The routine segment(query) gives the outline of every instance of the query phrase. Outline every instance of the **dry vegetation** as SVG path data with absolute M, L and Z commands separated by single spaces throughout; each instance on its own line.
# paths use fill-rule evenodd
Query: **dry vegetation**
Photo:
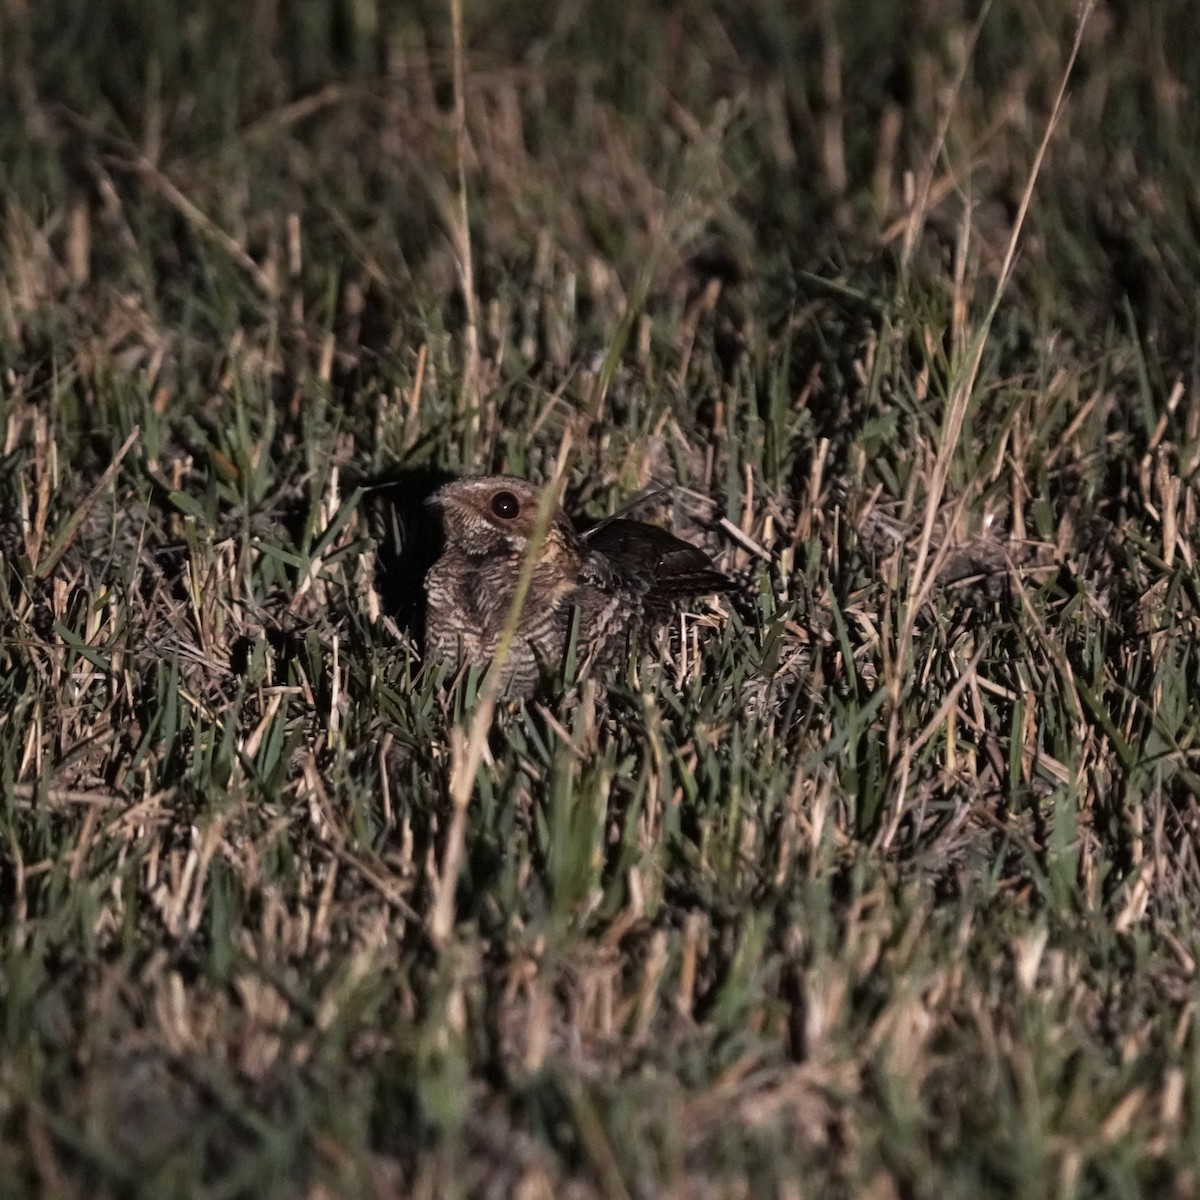
M 193 4 L 6 0 L 0 22 L 0 1194 L 50 1196 L 984 1197 L 1194 1196 L 1200 1184 L 1200 1029 L 1196 1029 L 1198 712 L 1200 59 L 1189 50 L 1190 0 L 1096 5 L 1062 106 L 1056 106 L 1077 25 L 1074 4 L 997 0 L 978 19 L 955 4 L 750 3 L 469 5 L 457 60 L 449 7 L 352 0 Z M 571 510 L 597 516 L 666 484 L 647 510 L 706 545 L 741 588 L 616 681 L 564 679 L 556 695 L 480 726 L 477 694 L 423 671 L 385 571 L 369 481 L 501 469 L 544 480 L 563 462 Z

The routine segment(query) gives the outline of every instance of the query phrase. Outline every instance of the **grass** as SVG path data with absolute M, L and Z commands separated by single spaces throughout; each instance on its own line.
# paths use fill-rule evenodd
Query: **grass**
M 19 1196 L 830 1196 L 891 1198 L 1194 1195 L 1200 1166 L 1197 791 L 1200 212 L 1195 194 L 1200 60 L 1186 51 L 1186 0 L 1095 9 L 1060 109 L 1076 6 L 996 0 L 974 26 L 954 5 L 739 4 L 466 7 L 458 111 L 450 8 L 336 0 L 197 6 L 40 0 L 0 12 L 0 580 L 0 1194 Z M 595 518 L 664 483 L 649 512 L 706 546 L 740 585 L 651 660 L 487 717 L 469 758 L 481 695 L 424 670 L 377 563 L 363 480 L 501 468 L 548 481 L 562 462 L 567 507 Z M 1058 116 L 1005 279 L 1004 259 L 1051 113 Z

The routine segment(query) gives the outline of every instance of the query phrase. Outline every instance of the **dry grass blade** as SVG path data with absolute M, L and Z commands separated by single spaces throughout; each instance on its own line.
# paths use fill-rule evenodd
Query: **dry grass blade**
M 1026 182 L 988 312 L 974 337 L 966 372 L 956 379 L 942 429 L 937 456 L 926 496 L 923 526 L 910 576 L 896 658 L 898 663 L 904 664 L 918 615 L 936 583 L 936 568 L 926 568 L 950 467 L 958 448 L 965 417 L 972 398 L 989 333 L 1008 283 L 1024 223 L 1045 155 L 1063 109 L 1067 86 L 1077 58 L 1085 29 L 1095 1 L 1089 0 L 1080 9 L 1069 57 L 1061 75 L 1057 94 Z
M 470 229 L 466 169 L 468 146 L 467 141 L 465 48 L 463 35 L 462 0 L 450 0 L 451 23 L 453 44 L 454 128 L 457 175 L 457 219 L 452 226 L 460 283 L 466 318 L 463 332 L 465 353 L 461 397 L 462 412 L 469 415 L 472 434 L 478 429 L 479 373 L 479 337 L 472 242 Z
M 992 0 L 985 0 L 971 26 L 970 33 L 962 50 L 957 74 L 949 89 L 940 116 L 938 129 L 920 177 L 916 195 L 905 225 L 901 253 L 901 271 L 907 271 L 930 205 L 930 195 L 938 163 L 943 151 L 957 102 L 974 55 L 975 49 L 992 7 Z
M 92 489 L 77 508 L 73 511 L 66 524 L 55 540 L 45 558 L 36 565 L 35 572 L 38 578 L 45 579 L 58 563 L 74 539 L 80 527 L 99 498 L 114 479 L 123 460 L 140 435 L 140 426 L 135 426 L 131 431 Z
M 202 236 L 221 248 L 245 273 L 265 297 L 273 298 L 278 290 L 276 280 L 256 262 L 236 240 L 193 202 L 161 171 L 145 157 L 140 155 L 132 161 L 116 160 L 116 165 L 136 172 L 151 183 L 155 190 Z

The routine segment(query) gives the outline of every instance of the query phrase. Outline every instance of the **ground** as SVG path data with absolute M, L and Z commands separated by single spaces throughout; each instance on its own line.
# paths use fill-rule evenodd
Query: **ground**
M 1200 383 L 1200 73 L 1190 0 L 872 3 L 693 0 L 677 5 L 452 3 L 6 0 L 0 32 L 0 1194 L 19 1196 L 1021 1197 L 1194 1196 L 1200 1186 L 1200 1030 L 1196 1029 Z M 407 621 L 420 581 L 382 564 L 397 527 L 369 514 L 431 478 L 477 470 L 562 480 L 567 509 L 589 520 L 627 507 L 702 544 L 737 584 L 612 677 L 563 676 L 523 709 L 424 669 Z

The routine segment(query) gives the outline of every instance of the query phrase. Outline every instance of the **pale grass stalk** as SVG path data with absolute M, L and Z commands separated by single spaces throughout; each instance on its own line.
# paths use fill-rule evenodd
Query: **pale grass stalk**
M 905 746 L 897 775 L 899 779 L 906 783 L 916 756 L 923 747 L 936 733 L 944 721 L 951 719 L 961 693 L 974 681 L 986 648 L 985 643 L 977 648 L 962 673 L 947 693 L 937 711 L 919 735 Z M 881 842 L 883 849 L 889 848 L 898 830 L 903 806 L 897 802 L 893 807 L 892 816 Z M 949 753 L 953 753 L 952 741 L 948 748 Z
M 520 620 L 539 554 L 559 504 L 571 448 L 572 434 L 569 426 L 561 442 L 553 476 L 543 491 L 513 601 L 497 644 L 496 652 L 482 686 L 468 734 L 459 726 L 451 731 L 451 775 L 449 789 L 452 813 L 435 899 L 429 923 L 430 940 L 439 948 L 445 945 L 453 928 L 455 917 L 454 896 L 461 867 L 467 810 L 474 791 L 474 782 L 483 758 L 497 703 L 504 685 L 504 672 Z
M 910 574 L 903 619 L 893 664 L 891 734 L 895 733 L 898 720 L 900 675 L 909 650 L 917 616 L 932 591 L 937 575 L 937 560 L 927 569 L 934 531 L 953 456 L 958 446 L 964 420 L 973 392 L 990 329 L 1010 279 L 1024 222 L 1048 147 L 1063 110 L 1067 86 L 1077 58 L 1088 19 L 1094 6 L 1094 0 L 1087 0 L 1080 9 L 1070 53 L 1062 74 L 1053 106 L 1026 183 L 989 308 L 971 345 L 968 371 L 956 381 L 944 423 L 941 440 L 928 491 L 923 525 L 914 565 Z
M 959 68 L 950 90 L 930 153 L 921 177 L 918 190 L 905 229 L 901 253 L 902 276 L 906 278 L 909 265 L 929 207 L 930 194 L 938 160 L 942 154 L 951 121 L 967 70 L 973 58 L 976 45 L 991 8 L 991 0 L 986 0 L 972 26 Z
M 260 266 L 236 239 L 204 212 L 169 178 L 144 156 L 139 154 L 135 159 L 116 164 L 136 172 L 149 181 L 162 197 L 184 220 L 204 238 L 221 248 L 242 270 L 267 299 L 275 299 L 278 289 L 273 273 Z
M 457 167 L 458 209 L 453 234 L 466 319 L 464 334 L 465 354 L 460 402 L 462 411 L 469 417 L 469 437 L 472 441 L 479 425 L 477 386 L 479 370 L 479 348 L 477 303 L 474 287 L 473 253 L 470 234 L 466 174 L 467 137 L 465 87 L 465 56 L 462 22 L 462 0 L 450 0 L 454 95 L 454 126 Z
M 35 573 L 39 579 L 45 579 L 60 560 L 73 541 L 81 525 L 99 497 L 115 477 L 121 463 L 140 435 L 140 425 L 135 425 L 95 485 L 80 505 L 71 515 L 63 532 L 52 547 L 48 557 L 37 565 Z

